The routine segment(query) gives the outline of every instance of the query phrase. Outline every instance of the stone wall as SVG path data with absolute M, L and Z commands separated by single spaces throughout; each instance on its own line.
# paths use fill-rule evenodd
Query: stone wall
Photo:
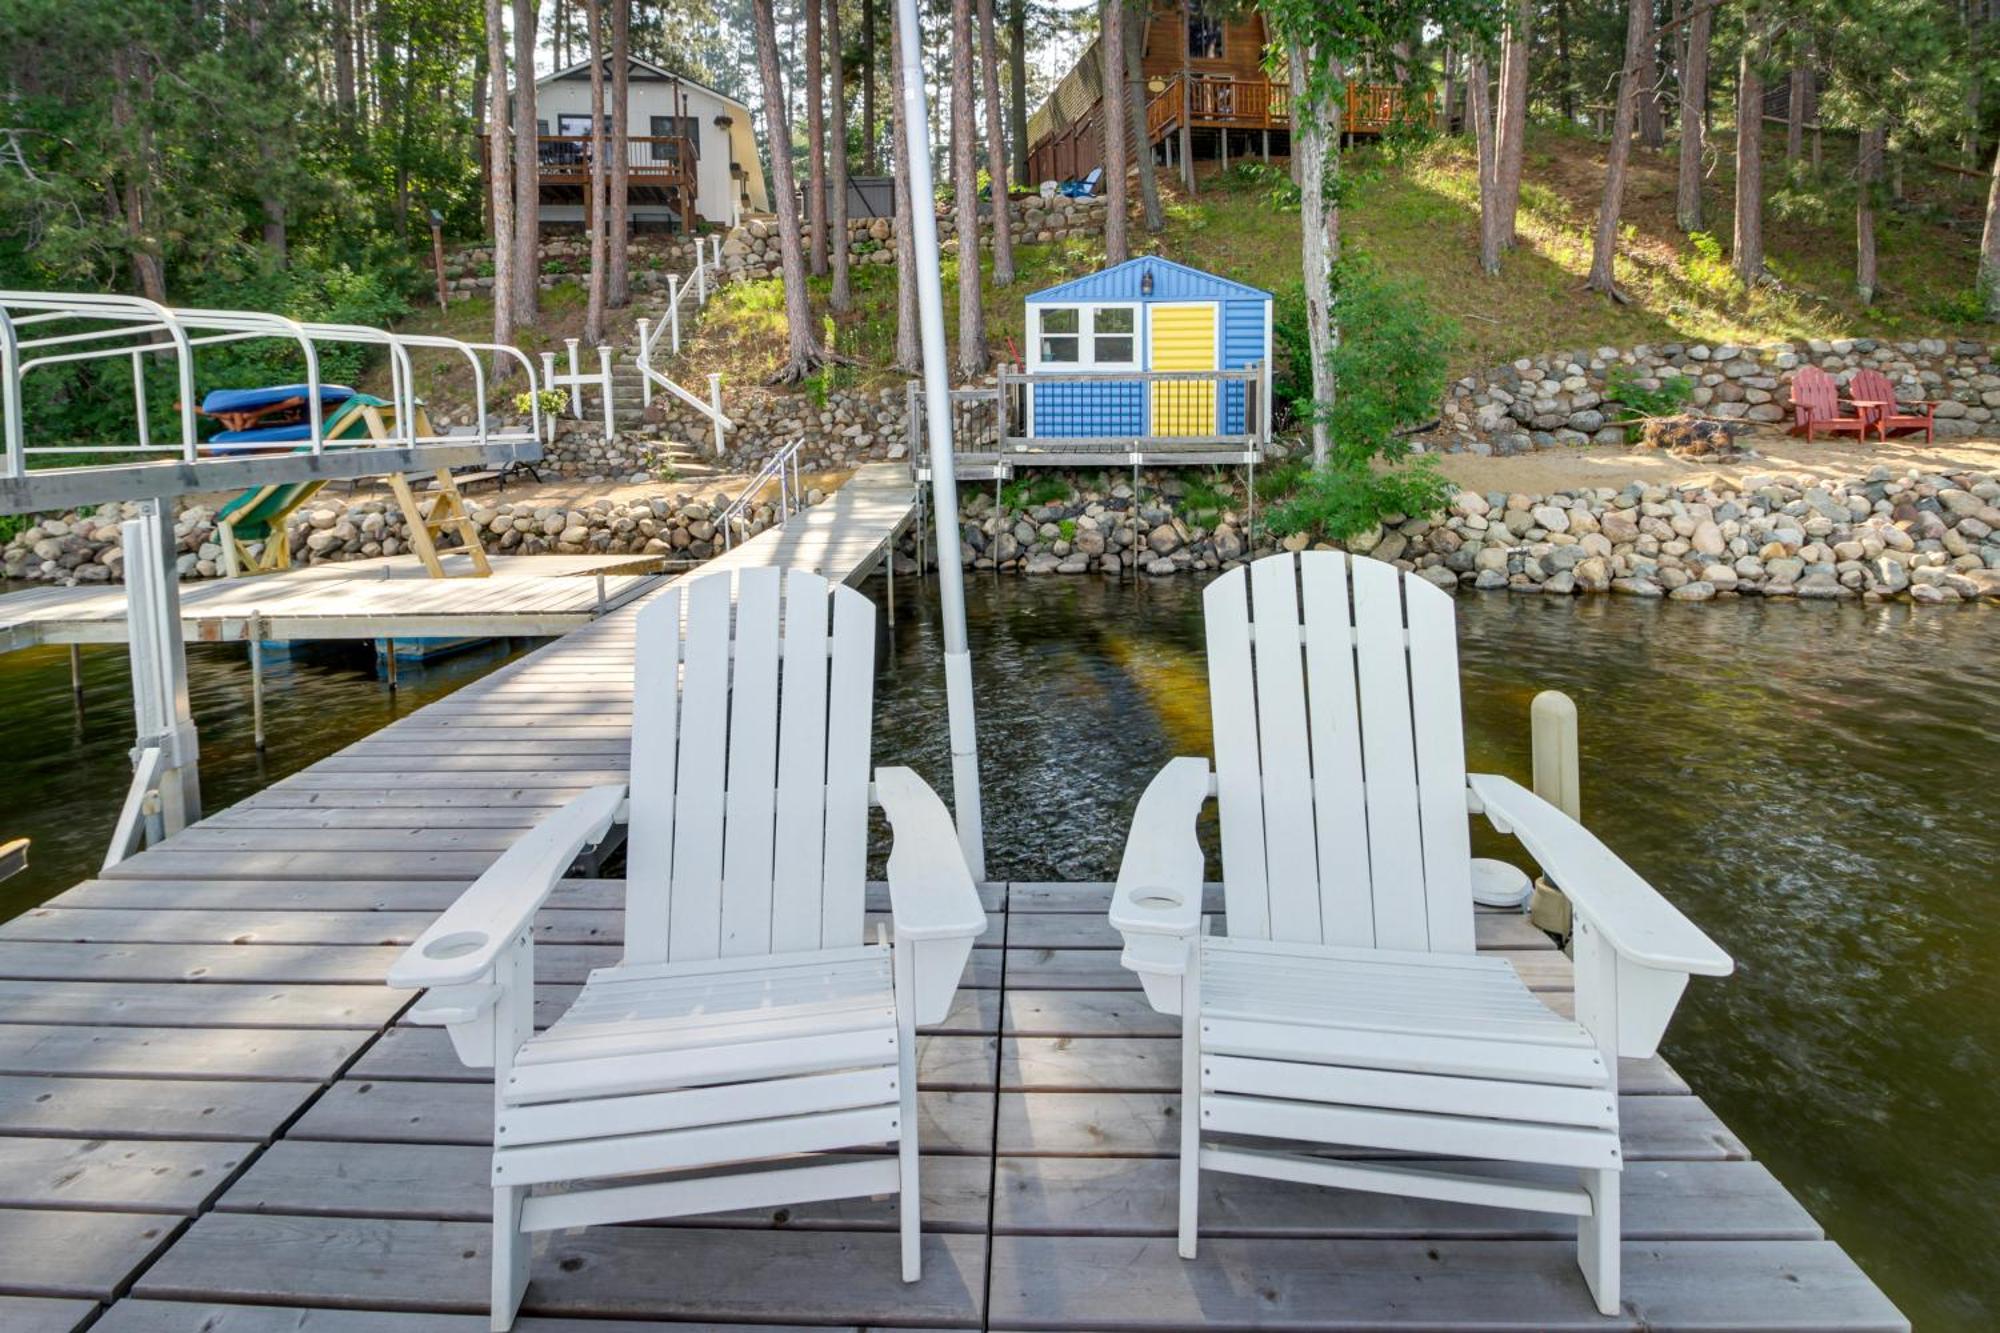
M 1010 233 L 1017 244 L 1048 243 L 1075 235 L 1102 236 L 1107 208 L 1103 198 L 1071 199 L 1059 195 L 1049 200 L 1038 196 L 1013 200 L 1010 205 Z M 774 218 L 752 218 L 731 232 L 722 247 L 724 276 L 770 277 L 779 273 L 778 223 Z M 852 263 L 889 266 L 895 263 L 895 224 L 891 218 L 849 219 L 849 251 Z M 956 242 L 956 214 L 945 206 L 936 214 L 940 243 L 949 250 Z M 991 204 L 981 202 L 982 237 L 986 237 Z
M 1772 344 L 1759 347 L 1677 343 L 1563 353 L 1521 360 L 1459 379 L 1448 392 L 1438 428 L 1423 437 L 1427 446 L 1445 451 L 1510 454 L 1566 445 L 1623 442 L 1623 429 L 1613 423 L 1630 413 L 1615 397 L 1614 375 L 1650 391 L 1677 377 L 1690 383 L 1689 406 L 1703 415 L 1766 425 L 1790 421 L 1790 376 L 1801 364 L 1822 367 L 1844 384 L 1858 368 L 1871 367 L 1884 371 L 1904 397 L 1937 399 L 1937 433 L 1945 437 L 1991 433 L 2000 404 L 2000 348 L 1962 340 L 1926 339 L 1906 342 L 1842 339 Z
M 512 502 L 503 491 L 467 496 L 468 509 L 487 551 L 510 554 L 636 554 L 702 560 L 720 552 L 721 537 L 715 521 L 733 498 L 723 493 L 656 495 L 625 501 L 602 499 L 575 508 Z M 122 579 L 122 519 L 137 515 L 136 507 L 112 505 L 95 514 L 46 517 L 8 543 L 0 557 L 7 578 L 68 584 L 113 582 Z M 392 498 L 311 502 L 292 516 L 286 531 L 295 566 L 396 555 L 408 551 L 408 526 Z M 223 570 L 222 550 L 213 512 L 199 505 L 183 511 L 176 520 L 178 563 L 183 578 L 215 577 Z M 776 518 L 773 506 L 761 505 L 733 521 L 737 540 L 765 530 Z M 816 489 L 807 493 L 807 503 L 818 503 L 824 496 Z
M 632 285 L 636 291 L 666 291 L 668 273 L 684 275 L 692 268 L 695 238 L 660 233 L 639 233 L 631 238 L 629 252 Z M 540 244 L 540 286 L 546 290 L 564 281 L 580 281 L 588 274 L 589 250 L 587 236 L 557 234 L 544 236 Z M 492 291 L 493 251 L 489 245 L 448 251 L 445 257 L 445 271 L 450 298 L 455 301 Z M 713 244 L 705 236 L 700 238 L 704 245 Z

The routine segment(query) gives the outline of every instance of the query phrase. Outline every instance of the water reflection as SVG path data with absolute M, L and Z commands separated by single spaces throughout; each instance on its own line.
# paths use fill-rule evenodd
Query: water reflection
M 2000 1219 L 2000 1083 L 1993 1078 L 2000 1049 L 2000 890 L 2000 784 L 1995 781 L 1993 662 L 2000 626 L 1987 609 L 1745 602 L 1694 606 L 1622 600 L 1484 596 L 1459 599 L 1469 763 L 1527 778 L 1529 700 L 1543 687 L 1567 690 L 1581 708 L 1584 812 L 1595 830 L 1737 956 L 1736 977 L 1691 985 L 1667 1051 L 1718 1112 L 1922 1327 L 1988 1327 L 2000 1320 L 2000 1282 L 1989 1260 Z M 1136 797 L 1166 757 L 1209 749 L 1198 589 L 1186 582 L 984 579 L 969 584 L 969 627 L 977 680 L 990 874 L 995 879 L 1110 879 Z M 934 606 L 899 595 L 900 623 L 888 637 L 879 691 L 878 762 L 909 762 L 941 783 L 948 771 Z M 1506 856 L 1513 845 L 1485 835 L 1480 848 Z

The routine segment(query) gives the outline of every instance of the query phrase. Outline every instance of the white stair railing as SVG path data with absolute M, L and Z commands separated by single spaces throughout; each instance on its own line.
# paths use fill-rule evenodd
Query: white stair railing
M 719 373 L 708 373 L 708 401 L 685 389 L 652 365 L 653 354 L 664 335 L 671 355 L 678 355 L 682 340 L 682 304 L 692 294 L 695 303 L 689 322 L 707 302 L 711 287 L 711 274 L 719 282 L 721 237 L 715 235 L 707 252 L 697 239 L 694 266 L 687 279 L 669 274 L 669 299 L 664 317 L 658 323 L 643 317 L 637 321 L 639 340 L 636 362 L 642 373 L 642 405 L 650 407 L 656 384 L 707 419 L 712 425 L 715 452 L 719 455 L 725 447 L 724 432 L 735 428 L 734 422 L 723 412 Z
M 612 351 L 608 345 L 598 346 L 599 368 L 596 372 L 582 372 L 579 366 L 580 339 L 566 338 L 565 342 L 567 351 L 568 375 L 558 375 L 555 366 L 555 353 L 546 351 L 541 353 L 544 369 L 544 382 L 551 388 L 565 388 L 570 390 L 570 405 L 572 416 L 580 421 L 584 416 L 582 390 L 596 387 L 602 398 L 605 441 L 610 442 L 615 436 L 614 400 L 612 373 Z M 553 443 L 555 430 L 555 415 L 552 411 L 548 422 L 549 440 Z
M 733 545 L 733 524 L 738 517 L 750 512 L 761 492 L 775 478 L 779 487 L 777 525 L 782 527 L 791 514 L 803 506 L 803 492 L 800 485 L 798 457 L 804 438 L 799 436 L 773 455 L 718 518 L 726 552 Z

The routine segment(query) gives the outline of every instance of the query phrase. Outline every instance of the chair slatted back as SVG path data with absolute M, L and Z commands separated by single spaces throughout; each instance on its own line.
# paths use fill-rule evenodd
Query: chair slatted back
M 1214 580 L 1204 597 L 1228 932 L 1233 937 L 1425 951 L 1470 951 L 1474 947 L 1464 760 L 1453 603 L 1448 593 L 1382 562 L 1329 551 L 1269 556 Z
M 639 614 L 632 748 L 625 960 L 632 964 L 690 961 L 862 944 L 873 675 L 875 608 L 865 596 L 809 572 L 757 569 L 698 577 L 662 594 Z
M 1893 413 L 1898 405 L 1897 393 L 1891 380 L 1881 371 L 1870 368 L 1856 370 L 1849 383 L 1850 396 L 1854 399 L 1865 400 L 1887 404 L 1887 410 Z
M 1835 419 L 1840 415 L 1838 408 L 1838 390 L 1834 379 L 1824 370 L 1811 366 L 1801 366 L 1795 374 L 1791 386 L 1792 401 L 1801 421 L 1809 420 L 1816 423 Z

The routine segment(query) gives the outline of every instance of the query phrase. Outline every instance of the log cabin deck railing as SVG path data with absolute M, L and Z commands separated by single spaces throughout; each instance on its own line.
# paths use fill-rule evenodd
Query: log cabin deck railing
M 622 140 L 629 174 L 633 181 L 650 185 L 691 184 L 695 179 L 695 164 L 698 159 L 689 140 L 679 136 L 623 136 L 607 134 L 606 141 L 614 153 Z M 546 181 L 581 181 L 589 178 L 591 162 L 591 135 L 538 135 L 539 176 Z M 490 164 L 488 142 L 481 139 L 482 168 Z

